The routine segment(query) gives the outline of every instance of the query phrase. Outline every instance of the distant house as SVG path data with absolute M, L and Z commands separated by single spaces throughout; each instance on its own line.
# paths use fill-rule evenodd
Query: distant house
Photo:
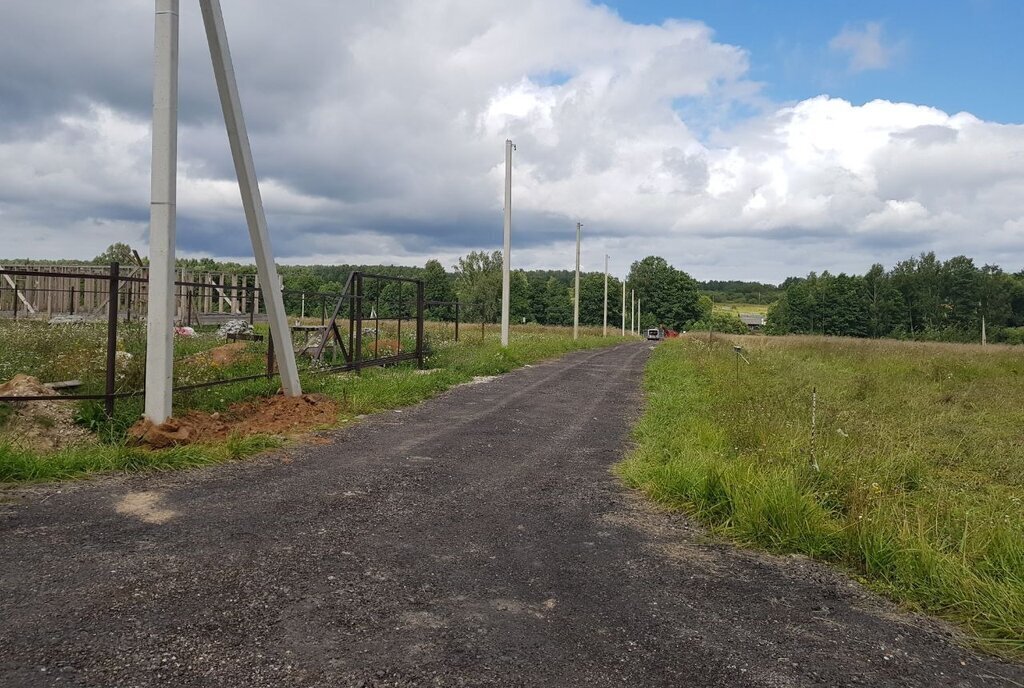
M 750 332 L 754 333 L 762 331 L 765 323 L 764 316 L 757 314 L 743 314 L 739 314 L 739 318 L 743 324 L 747 327 Z

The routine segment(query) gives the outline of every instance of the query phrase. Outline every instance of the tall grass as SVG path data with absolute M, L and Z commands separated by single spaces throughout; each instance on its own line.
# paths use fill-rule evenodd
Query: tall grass
M 364 369 L 361 374 L 326 374 L 304 367 L 301 374 L 304 392 L 324 394 L 339 402 L 338 426 L 358 416 L 415 404 L 479 376 L 495 375 L 571 351 L 621 343 L 620 337 L 601 337 L 590 327 L 574 342 L 570 329 L 557 327 L 515 327 L 508 348 L 500 347 L 496 328 L 489 326 L 481 339 L 479 327 L 463 330 L 457 343 L 450 338 L 454 330 L 438 325 L 428 328 L 426 372 L 417 370 L 413 364 Z M 283 443 L 285 439 L 274 437 L 233 438 L 217 445 L 196 445 L 155 452 L 125 446 L 125 431 L 139 418 L 142 411 L 142 399 L 119 400 L 114 417 L 107 420 L 99 403 L 85 401 L 79 409 L 79 420 L 97 433 L 97 444 L 74 447 L 47 456 L 19 448 L 0 433 L 0 483 L 65 479 L 97 472 L 184 468 L 239 458 Z M 179 414 L 189 410 L 222 411 L 237 401 L 270 396 L 280 388 L 277 380 L 255 380 L 175 394 L 175 412 Z M 232 375 L 246 374 L 248 367 L 262 365 L 249 360 L 228 369 Z M 204 342 L 194 340 L 185 345 L 197 351 L 204 349 Z M 189 374 L 189 368 L 177 374 Z
M 619 468 L 626 480 L 660 501 L 688 510 L 722 534 L 777 552 L 798 552 L 848 567 L 874 586 L 908 605 L 960 623 L 987 648 L 1008 654 L 1024 655 L 1024 523 L 1021 506 L 1024 490 L 1024 359 L 1007 348 L 834 339 L 737 337 L 750 363 L 738 362 L 729 341 L 693 337 L 664 343 L 653 355 L 644 381 L 649 405 L 636 430 L 637 448 Z M 816 458 L 821 470 L 814 470 L 810 458 L 811 391 L 818 390 Z

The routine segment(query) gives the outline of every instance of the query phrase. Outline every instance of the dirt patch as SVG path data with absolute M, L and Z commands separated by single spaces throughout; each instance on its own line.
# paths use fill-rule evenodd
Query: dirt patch
M 216 367 L 225 367 L 254 357 L 247 352 L 247 344 L 243 342 L 234 342 L 212 348 L 212 349 L 189 356 L 184 360 L 190 363 L 210 365 Z
M 5 441 L 19 447 L 42 453 L 51 453 L 69 446 L 95 441 L 93 435 L 87 430 L 74 423 L 75 410 L 72 402 L 55 400 L 8 403 L 5 418 L 0 426 L 0 441 Z M 35 377 L 19 374 L 0 386 L 0 396 L 20 397 L 54 395 L 55 391 L 43 384 Z
M 490 383 L 499 376 L 491 375 L 489 376 L 474 376 L 471 381 L 462 384 L 465 385 L 474 385 Z
M 144 492 L 132 492 L 122 497 L 115 505 L 115 510 L 120 514 L 135 517 L 145 522 L 159 525 L 167 522 L 177 516 L 178 513 L 161 505 L 163 498 L 159 492 L 146 491 Z
M 156 425 L 147 420 L 138 421 L 129 431 L 129 436 L 138 444 L 157 449 L 200 442 L 212 442 L 221 441 L 231 436 L 247 436 L 256 434 L 287 435 L 335 424 L 339 409 L 335 401 L 322 395 L 307 394 L 300 397 L 275 396 L 270 398 L 236 403 L 223 413 L 191 411 L 181 417 L 168 419 L 164 424 Z

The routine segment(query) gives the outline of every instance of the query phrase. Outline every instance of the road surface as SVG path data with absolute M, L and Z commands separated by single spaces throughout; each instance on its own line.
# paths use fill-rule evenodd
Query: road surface
M 464 385 L 417 407 L 367 418 L 350 429 L 326 433 L 322 443 L 204 470 L 69 483 L 7 494 L 0 508 L 0 686 L 21 686 L 1021 686 L 1024 669 L 961 649 L 944 625 L 900 613 L 839 574 L 800 558 L 783 558 L 737 549 L 709 537 L 682 515 L 663 513 L 623 487 L 609 470 L 628 448 L 628 429 L 641 408 L 640 379 L 650 348 L 643 342 L 578 353 L 479 384 Z

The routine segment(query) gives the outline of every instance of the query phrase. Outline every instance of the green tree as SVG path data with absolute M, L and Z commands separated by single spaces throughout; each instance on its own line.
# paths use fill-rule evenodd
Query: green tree
M 554 277 L 550 277 L 545 284 L 544 299 L 544 323 L 552 325 L 572 325 L 572 299 L 570 291 L 567 287 Z
M 510 275 L 510 319 L 512 323 L 534 321 L 536 318 L 534 314 L 529 281 L 526 274 L 523 270 L 513 270 Z
M 597 326 L 602 326 L 604 321 L 605 293 L 605 274 L 601 272 L 581 273 L 580 302 L 580 325 Z M 612 276 L 608 276 L 608 322 L 609 328 L 618 328 L 621 324 L 621 281 Z
M 500 250 L 489 253 L 482 251 L 475 251 L 460 259 L 456 271 L 455 290 L 468 318 L 475 318 L 482 322 L 496 322 L 500 315 L 502 256 Z
M 442 264 L 436 258 L 426 261 L 422 276 L 424 283 L 425 300 L 430 301 L 450 301 L 454 299 L 454 291 L 451 280 Z
M 635 289 L 638 297 L 641 301 L 641 324 L 645 326 L 663 325 L 672 329 L 679 330 L 700 318 L 701 314 L 697 284 L 689 275 L 669 265 L 665 259 L 655 256 L 649 256 L 632 264 L 627 283 L 629 288 Z
M 714 309 L 714 303 L 711 297 L 701 293 L 698 300 L 698 307 L 700 315 L 700 320 L 706 320 L 710 318 Z
M 451 279 L 440 262 L 434 258 L 426 262 L 422 276 L 424 283 L 424 293 L 426 302 L 450 302 L 455 300 L 455 293 Z M 454 310 L 453 306 L 429 305 L 426 308 L 426 318 L 431 319 L 450 319 L 454 317 Z
M 906 309 L 902 295 L 894 285 L 881 264 L 874 264 L 864 276 L 864 286 L 867 299 L 867 323 L 868 335 L 872 337 L 880 337 L 889 336 L 899 331 L 904 323 L 904 316 Z
M 961 255 L 953 257 L 940 265 L 940 290 L 943 318 L 937 326 L 943 328 L 950 328 L 964 333 L 977 332 L 980 328 L 982 295 L 982 275 L 971 259 Z
M 126 266 L 132 264 L 136 264 L 131 246 L 122 242 L 117 242 L 108 246 L 104 252 L 95 257 L 92 261 L 95 264 L 110 264 L 117 261 L 121 266 Z

